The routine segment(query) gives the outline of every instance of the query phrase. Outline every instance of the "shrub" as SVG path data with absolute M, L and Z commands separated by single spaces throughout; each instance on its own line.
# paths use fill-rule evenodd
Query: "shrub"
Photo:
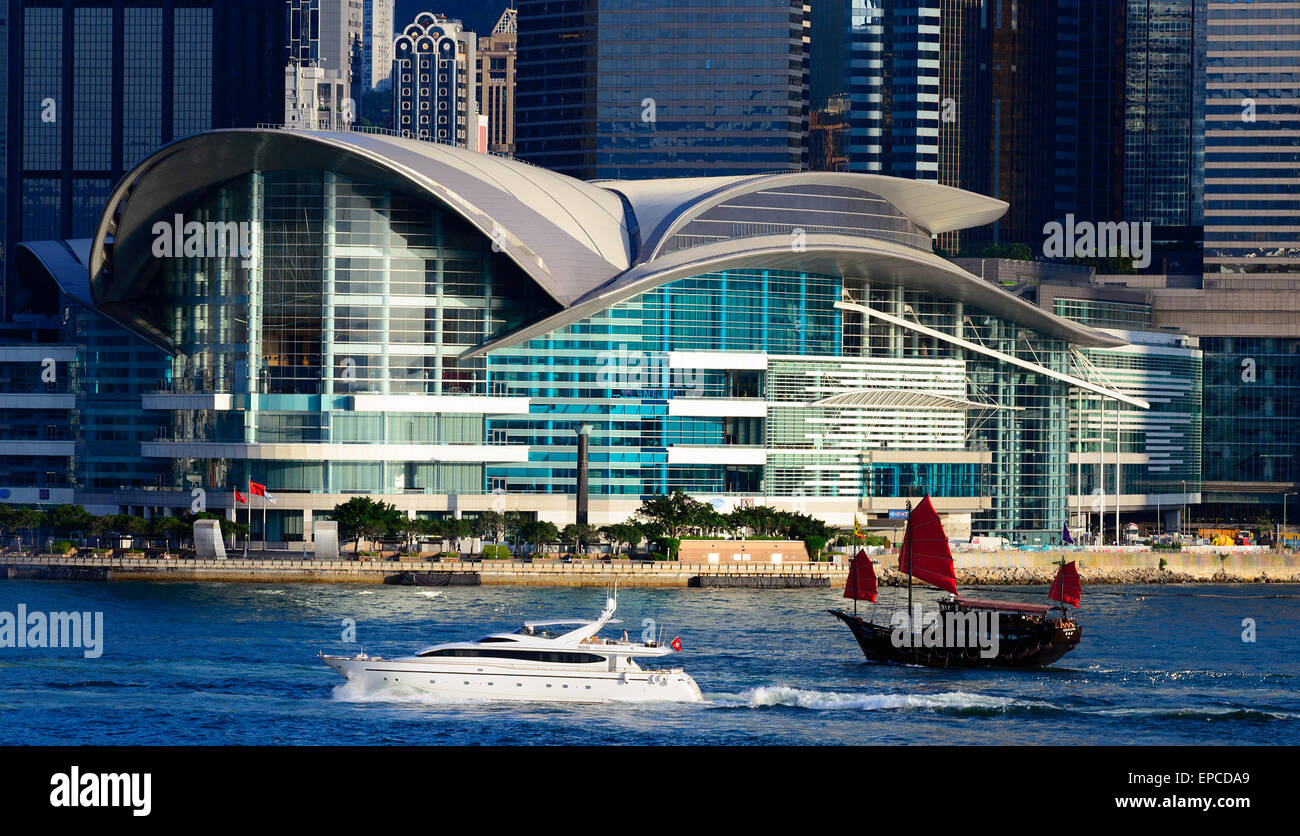
M 483 547 L 482 555 L 483 559 L 510 559 L 510 553 L 507 545 L 487 545 Z
M 53 542 L 51 549 L 52 554 L 67 554 L 74 548 L 74 544 L 69 540 L 58 540 Z

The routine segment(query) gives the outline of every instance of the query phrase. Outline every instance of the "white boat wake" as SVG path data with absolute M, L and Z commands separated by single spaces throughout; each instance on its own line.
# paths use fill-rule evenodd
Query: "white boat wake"
M 958 691 L 924 695 L 888 694 L 867 694 L 847 692 L 825 692 L 782 686 L 760 686 L 735 695 L 709 695 L 708 699 L 714 706 L 732 708 L 765 708 L 781 706 L 817 710 L 859 710 L 866 711 L 899 709 L 970 710 L 1001 711 L 1026 708 L 1053 709 L 1058 708 L 1050 703 L 990 696 Z

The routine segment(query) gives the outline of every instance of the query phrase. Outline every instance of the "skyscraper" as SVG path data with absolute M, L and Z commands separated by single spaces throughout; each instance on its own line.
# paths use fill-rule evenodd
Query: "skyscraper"
M 356 121 L 365 80 L 363 3 L 352 0 L 287 0 L 285 12 L 287 21 L 289 58 L 284 71 L 284 96 L 283 121 L 285 125 L 307 129 L 341 129 Z
M 7 257 L 19 241 L 89 237 L 111 187 L 121 175 L 159 145 L 202 130 L 278 121 L 281 114 L 285 7 L 282 0 L 102 0 L 72 3 L 55 0 L 11 0 L 6 4 L 4 172 L 3 251 Z M 24 303 L 10 263 L 5 265 L 5 316 L 20 312 Z
M 361 86 L 364 91 L 387 88 L 390 81 L 393 55 L 392 51 L 394 31 L 394 0 L 363 0 L 363 32 L 361 46 Z
M 481 151 L 477 100 L 477 38 L 474 32 L 465 30 L 459 22 L 426 11 L 418 15 L 413 23 L 405 27 L 393 44 L 394 58 L 392 75 L 394 126 L 402 134 L 421 139 L 454 144 Z
M 520 0 L 519 33 L 516 141 L 519 158 L 581 178 L 625 178 L 722 175 L 805 168 L 807 164 L 808 12 L 803 0 L 693 0 L 654 7 L 624 0 Z
M 1124 214 L 1127 219 L 1153 222 L 1156 226 L 1199 227 L 1204 221 L 1204 107 L 1206 40 L 1205 0 L 1127 0 L 1124 165 Z
M 486 118 L 487 126 L 486 150 L 514 155 L 515 149 L 515 102 L 517 35 L 517 12 L 513 9 L 506 9 L 489 35 L 480 38 L 478 44 L 478 85 L 480 100 L 480 113 Z
M 950 234 L 942 243 L 952 249 L 964 241 L 1036 244 L 1045 223 L 1068 212 L 1099 220 L 1119 219 L 1121 187 L 1123 42 L 1122 16 L 1110 0 L 1045 0 L 1031 4 L 972 0 L 831 0 L 814 8 L 812 85 L 814 109 L 842 95 L 849 102 L 849 170 L 936 181 L 1010 201 L 1008 214 L 992 226 Z
M 1278 0 L 1267 3 L 1213 3 L 1208 6 L 1207 33 L 1205 176 L 1205 270 L 1207 287 L 1237 287 L 1255 290 L 1300 290 L 1300 198 L 1300 49 L 1300 0 Z

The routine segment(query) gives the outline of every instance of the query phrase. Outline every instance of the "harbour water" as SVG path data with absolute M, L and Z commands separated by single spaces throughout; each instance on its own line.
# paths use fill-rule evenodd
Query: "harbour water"
M 1300 731 L 1300 585 L 1107 586 L 1085 589 L 1082 645 L 1055 665 L 1038 671 L 940 670 L 867 664 L 849 632 L 824 610 L 848 604 L 836 590 L 622 589 L 618 613 L 634 637 L 650 617 L 669 639 L 680 635 L 684 651 L 671 660 L 695 677 L 706 697 L 705 704 L 644 706 L 440 703 L 404 690 L 360 694 L 315 658 L 317 652 L 401 656 L 434 642 L 471 639 L 539 618 L 594 617 L 604 602 L 601 590 L 551 587 L 426 588 L 343 584 L 100 583 L 16 581 L 0 583 L 0 612 L 103 612 L 103 655 L 88 659 L 82 649 L 0 647 L 0 744 L 1115 744 L 1271 744 L 1292 742 Z M 1044 588 L 1000 587 L 981 596 L 1043 602 Z M 1253 619 L 1255 641 L 1243 641 L 1245 619 Z M 355 643 L 343 642 L 349 623 L 355 625 Z

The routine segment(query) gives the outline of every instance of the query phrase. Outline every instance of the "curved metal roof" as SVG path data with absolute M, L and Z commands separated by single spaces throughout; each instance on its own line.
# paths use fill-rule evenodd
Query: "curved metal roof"
M 1010 206 L 1004 201 L 935 183 L 870 174 L 830 172 L 790 172 L 774 174 L 711 178 L 667 179 L 640 181 L 599 181 L 599 185 L 623 194 L 636 212 L 644 240 L 642 262 L 655 258 L 675 232 L 713 207 L 742 195 L 792 185 L 838 186 L 876 195 L 887 200 L 917 225 L 934 234 L 987 224 L 1001 217 Z
M 470 357 L 535 338 L 624 300 L 674 280 L 722 270 L 743 268 L 799 271 L 824 275 L 861 276 L 895 283 L 966 302 L 986 312 L 1077 345 L 1101 347 L 1125 345 L 1125 340 L 1059 317 L 985 281 L 937 255 L 893 242 L 842 235 L 812 234 L 807 236 L 804 249 L 795 251 L 785 235 L 755 237 L 701 246 L 675 252 L 629 269 L 615 281 L 580 298 L 564 310 L 468 351 Z
M 208 131 L 173 142 L 147 157 L 115 187 L 96 230 L 89 256 L 89 293 L 98 308 L 139 333 L 165 343 L 165 335 L 150 333 L 149 317 L 142 314 L 153 301 L 140 291 L 161 268 L 151 251 L 153 222 L 181 210 L 215 185 L 254 170 L 321 169 L 432 197 L 502 244 L 502 250 L 563 308 L 562 312 L 474 350 L 474 354 L 530 338 L 672 279 L 741 266 L 847 275 L 867 275 L 945 294 L 1083 346 L 1122 345 L 1122 340 L 1049 314 L 970 274 L 932 253 L 882 240 L 835 234 L 809 234 L 803 251 L 793 253 L 785 236 L 744 237 L 662 254 L 662 244 L 693 219 L 734 196 L 800 184 L 828 185 L 867 192 L 886 199 L 918 226 L 933 234 L 992 222 L 1007 210 L 1005 202 L 937 184 L 875 175 L 809 172 L 710 178 L 584 182 L 519 161 L 451 146 L 358 131 L 326 132 L 261 128 Z

